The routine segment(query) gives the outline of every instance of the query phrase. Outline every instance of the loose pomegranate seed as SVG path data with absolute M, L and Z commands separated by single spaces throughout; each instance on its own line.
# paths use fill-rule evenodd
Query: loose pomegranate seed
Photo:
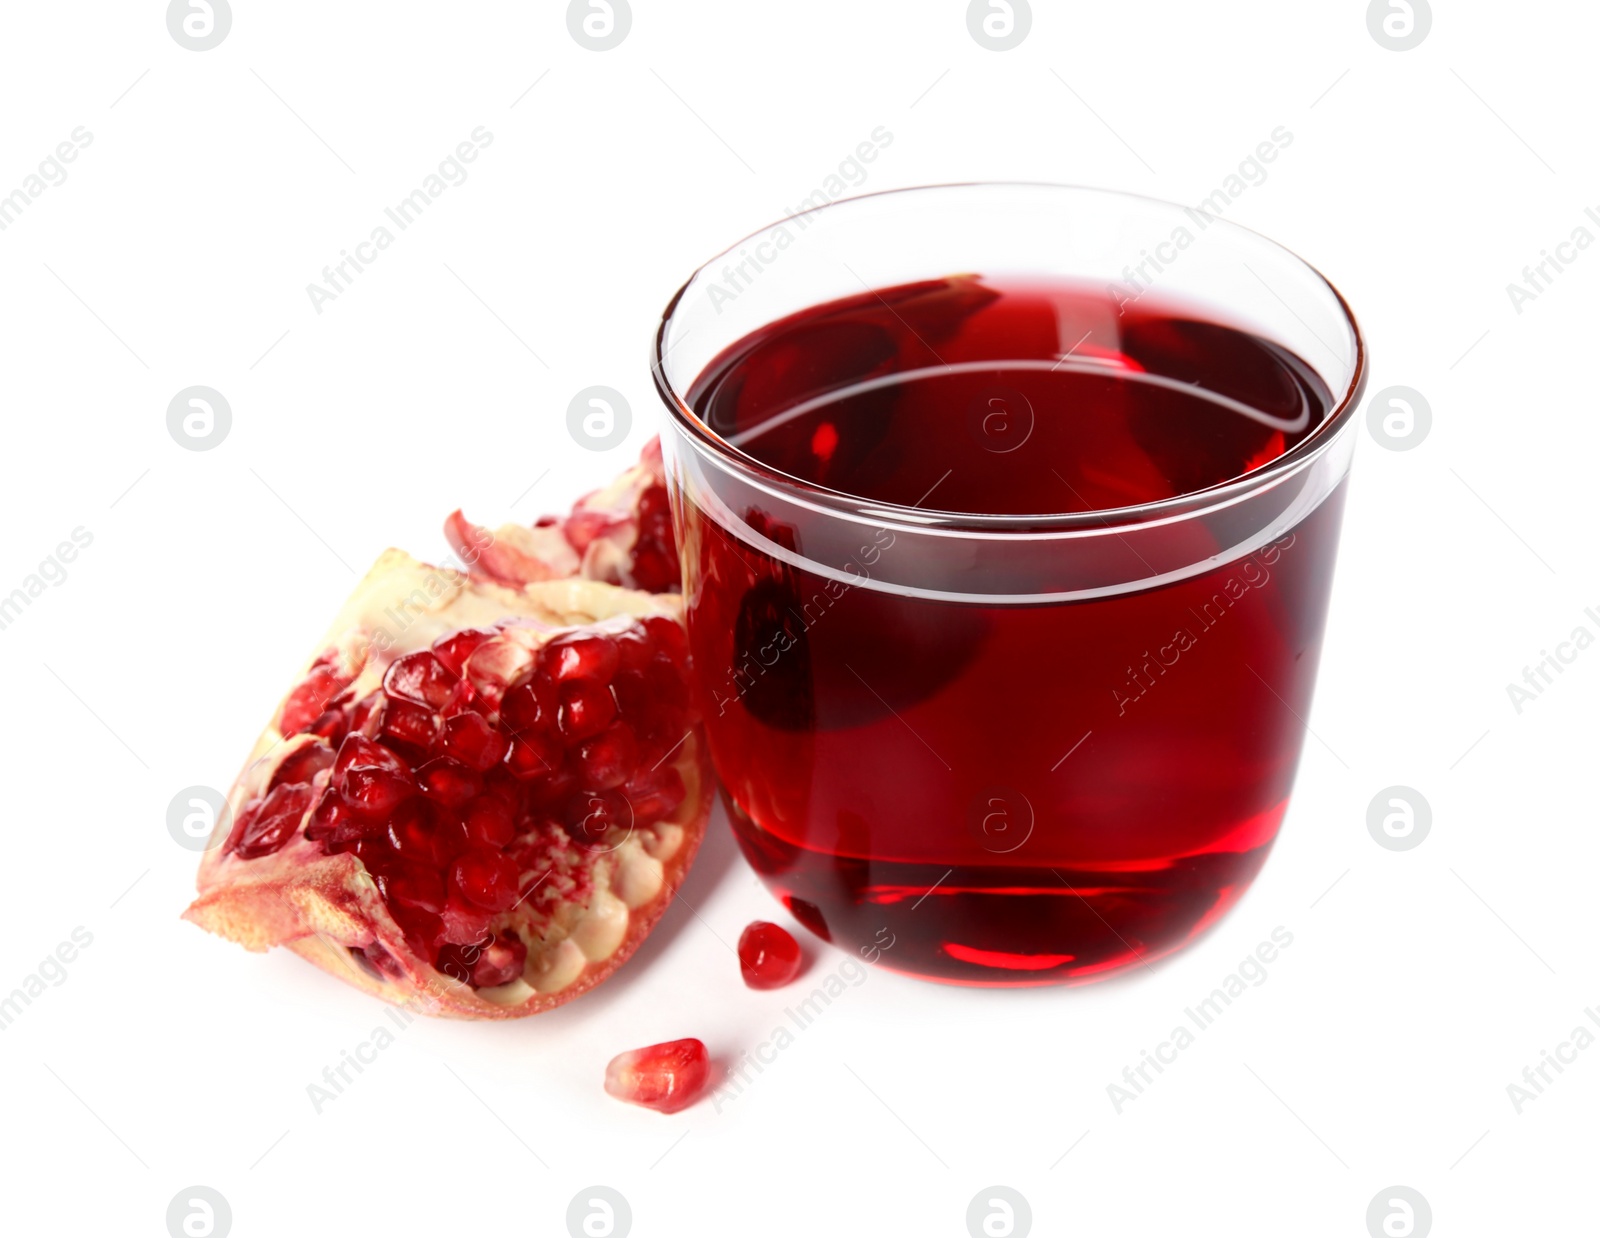
M 470 768 L 482 772 L 494 768 L 503 758 L 508 747 L 506 738 L 481 715 L 474 712 L 464 712 L 447 720 L 439 736 L 436 749 L 441 754 L 454 758 Z
M 676 1113 L 694 1102 L 704 1090 L 710 1075 L 709 1055 L 703 1042 L 694 1038 L 685 1038 L 619 1054 L 608 1064 L 604 1084 L 606 1092 L 617 1099 L 665 1113 Z
M 575 680 L 592 680 L 602 683 L 608 683 L 618 666 L 619 654 L 615 640 L 607 635 L 595 634 L 559 638 L 545 647 L 541 656 L 542 665 L 557 683 Z
M 738 952 L 742 977 L 749 988 L 760 990 L 775 989 L 788 984 L 797 976 L 803 961 L 802 952 L 794 937 L 782 927 L 771 922 L 757 921 L 748 925 L 741 934 L 738 944 Z
M 436 711 L 445 707 L 457 693 L 461 682 L 460 676 L 448 670 L 431 651 L 420 651 L 399 657 L 390 666 L 384 677 L 383 690 L 388 697 L 408 700 Z
M 576 750 L 575 772 L 584 785 L 600 791 L 623 785 L 632 776 L 638 761 L 638 744 L 627 723 L 617 722 L 608 727 L 597 736 L 581 743 Z
M 452 869 L 452 884 L 472 903 L 493 913 L 507 910 L 517 902 L 519 874 L 515 863 L 502 852 L 485 847 L 472 847 L 457 859 Z
M 569 740 L 582 740 L 598 734 L 611 723 L 616 714 L 616 702 L 608 686 L 585 678 L 562 684 L 559 725 L 562 736 Z

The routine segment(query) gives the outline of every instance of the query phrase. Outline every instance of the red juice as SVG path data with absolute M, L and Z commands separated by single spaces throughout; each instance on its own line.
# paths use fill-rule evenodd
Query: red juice
M 712 750 L 742 850 L 807 928 L 900 970 L 959 983 L 1017 985 L 1088 980 L 1171 952 L 1226 913 L 1261 867 L 1286 809 L 1311 701 L 1343 497 L 1344 484 L 1237 557 L 1239 508 L 1100 541 L 1152 565 L 1148 582 L 1095 591 L 985 558 L 983 592 L 904 588 L 885 580 L 908 535 L 863 523 L 850 562 L 822 570 L 806 558 L 820 536 L 800 507 L 775 515 L 758 498 L 718 517 L 686 486 L 677 495 L 691 641 Z M 723 351 L 691 387 L 687 402 L 714 433 L 767 468 L 821 489 L 953 520 L 963 515 L 1026 518 L 1115 510 L 1199 493 L 1259 469 L 1317 431 L 1335 402 L 1310 365 L 1278 345 L 1187 304 L 1113 295 L 1085 284 L 961 276 L 864 293 L 774 322 Z

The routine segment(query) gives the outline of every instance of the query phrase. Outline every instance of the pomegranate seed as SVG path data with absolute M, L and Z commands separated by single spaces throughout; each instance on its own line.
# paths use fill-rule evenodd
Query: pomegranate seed
M 635 822 L 642 826 L 653 824 L 672 815 L 684 800 L 686 793 L 680 774 L 670 766 L 659 769 L 642 771 L 623 786 L 623 794 L 631 806 Z
M 485 795 L 477 798 L 467 808 L 464 815 L 464 822 L 468 835 L 474 843 L 496 848 L 503 847 L 511 842 L 516 833 L 512 809 L 506 802 L 493 795 Z
M 472 712 L 465 712 L 446 720 L 438 739 L 437 749 L 440 754 L 454 758 L 473 770 L 486 771 L 499 763 L 507 752 L 507 740 L 480 715 Z
M 467 945 L 485 940 L 488 935 L 490 913 L 474 905 L 463 897 L 458 891 L 452 890 L 447 898 L 446 905 L 440 917 L 440 936 L 443 941 L 459 945 Z
M 501 852 L 482 847 L 472 847 L 457 859 L 452 869 L 452 880 L 455 888 L 472 903 L 491 912 L 506 911 L 517 902 L 519 875 L 515 862 Z
M 278 785 L 247 817 L 243 814 L 235 826 L 236 841 L 230 840 L 231 851 L 242 859 L 253 859 L 274 853 L 281 848 L 301 825 L 311 804 L 313 792 L 309 783 Z
M 406 744 L 425 752 L 433 743 L 439 731 L 439 718 L 428 708 L 403 699 L 389 699 L 383 707 L 379 729 L 380 737 L 384 742 Z
M 662 550 L 659 546 L 647 543 L 642 536 L 634 551 L 632 573 L 636 587 L 649 592 L 666 592 L 676 589 L 681 582 L 680 568 L 675 555 Z
M 638 759 L 638 744 L 632 732 L 625 723 L 618 722 L 613 724 L 598 735 L 580 744 L 576 752 L 576 771 L 581 782 L 588 787 L 602 790 L 621 786 L 632 776 Z
M 605 1091 L 617 1099 L 668 1114 L 678 1112 L 695 1101 L 706 1086 L 710 1073 L 709 1057 L 705 1045 L 699 1039 L 687 1038 L 625 1052 L 614 1057 L 606 1068 Z
M 289 693 L 280 712 L 278 727 L 281 734 L 288 736 L 307 730 L 328 710 L 330 702 L 352 682 L 353 676 L 347 676 L 338 669 L 338 652 L 330 650 L 319 657 L 308 672 L 306 678 Z
M 619 652 L 613 638 L 603 633 L 570 637 L 559 637 L 544 647 L 541 657 L 542 665 L 557 683 L 584 679 L 606 684 L 615 673 L 619 660 Z
M 285 784 L 310 783 L 317 773 L 329 768 L 333 765 L 335 755 L 333 749 L 326 743 L 317 742 L 305 745 L 286 758 L 273 773 L 268 789 Z
M 315 734 L 327 740 L 329 744 L 336 747 L 350 731 L 350 713 L 343 709 L 330 709 L 316 719 L 307 729 L 305 733 Z
M 482 780 L 477 773 L 449 757 L 438 757 L 421 765 L 415 772 L 424 795 L 451 808 L 458 808 L 475 798 L 481 792 Z
M 654 653 L 652 642 L 641 627 L 635 625 L 617 635 L 615 639 L 619 654 L 619 668 L 626 670 L 639 670 L 649 662 Z
M 596 735 L 609 726 L 616 714 L 616 702 L 608 686 L 585 678 L 562 684 L 559 724 L 562 735 L 569 740 L 581 740 Z
M 465 629 L 439 638 L 432 643 L 432 651 L 443 667 L 453 675 L 459 678 L 463 676 L 466 661 L 482 644 L 494 637 L 495 633 L 481 629 Z
M 349 810 L 345 806 L 335 790 L 329 789 L 322 796 L 307 821 L 304 835 L 308 840 L 319 841 L 329 838 L 335 828 L 350 817 Z
M 526 781 L 536 779 L 560 770 L 564 754 L 554 741 L 535 735 L 519 735 L 511 740 L 504 760 L 505 766 L 516 778 Z
M 458 691 L 461 681 L 459 676 L 451 672 L 428 650 L 403 655 L 391 664 L 384 676 L 383 691 L 392 699 L 398 698 L 410 701 L 436 711 L 449 704 Z
M 749 988 L 760 990 L 776 989 L 790 983 L 799 972 L 803 961 L 801 949 L 793 936 L 780 925 L 757 920 L 748 925 L 741 934 L 738 944 L 738 952 L 742 977 Z
M 388 770 L 397 773 L 407 773 L 409 768 L 405 761 L 378 743 L 363 735 L 353 734 L 343 742 L 338 752 L 334 766 L 334 782 L 340 782 L 348 771 L 354 768 L 368 768 Z
M 556 690 L 549 676 L 541 672 L 506 693 L 500 708 L 503 722 L 516 732 L 554 732 L 556 728 L 558 701 Z
M 632 809 L 627 800 L 616 790 L 582 791 L 569 799 L 563 816 L 569 824 L 569 834 L 578 844 L 598 848 L 605 844 L 614 829 L 630 829 L 634 823 Z
M 485 948 L 472 968 L 471 981 L 478 988 L 493 987 L 510 982 L 522 976 L 528 949 L 521 939 L 510 933 L 503 933 Z
M 356 814 L 371 819 L 383 818 L 405 801 L 418 793 L 418 786 L 408 773 L 404 774 L 385 769 L 366 767 L 355 767 L 347 771 L 340 784 L 340 793 L 348 807 Z
M 687 636 L 683 627 L 675 621 L 664 616 L 651 616 L 642 620 L 641 625 L 657 647 L 658 651 L 677 667 L 681 668 L 687 664 L 689 655 Z
M 381 878 L 379 882 L 381 892 L 387 902 L 421 909 L 433 913 L 441 912 L 446 903 L 445 882 L 437 870 L 417 864 L 407 864 L 397 870 Z

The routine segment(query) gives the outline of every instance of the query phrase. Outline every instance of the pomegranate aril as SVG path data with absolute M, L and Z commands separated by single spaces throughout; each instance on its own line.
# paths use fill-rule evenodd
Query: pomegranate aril
M 452 890 L 447 898 L 446 905 L 440 915 L 440 939 L 460 946 L 482 941 L 487 937 L 491 913 L 469 902 L 458 891 Z
M 760 990 L 775 989 L 791 982 L 799 972 L 803 961 L 801 949 L 794 937 L 781 926 L 770 922 L 756 921 L 746 927 L 739 938 L 738 953 L 742 977 L 749 988 Z
M 452 885 L 470 902 L 490 912 L 501 912 L 509 909 L 517 902 L 519 874 L 515 863 L 501 851 L 474 846 L 458 857 L 451 871 Z
M 603 683 L 609 682 L 618 667 L 619 653 L 615 641 L 606 634 L 589 634 L 569 637 L 560 637 L 546 645 L 541 655 L 541 665 L 557 683 L 579 680 L 591 680 Z
M 569 740 L 581 740 L 596 735 L 609 726 L 616 714 L 616 702 L 608 686 L 591 680 L 577 680 L 563 684 L 561 690 L 561 703 L 558 717 L 561 734 Z
M 326 743 L 316 742 L 307 744 L 288 756 L 273 773 L 268 789 L 272 789 L 280 785 L 299 783 L 310 783 L 317 774 L 333 765 L 335 755 L 333 749 Z
M 531 780 L 555 773 L 561 769 L 564 754 L 558 743 L 537 735 L 519 735 L 512 738 L 504 760 L 504 766 L 518 779 Z
M 642 627 L 655 644 L 658 652 L 676 667 L 681 668 L 687 664 L 689 654 L 687 636 L 682 626 L 673 620 L 664 616 L 650 616 L 640 621 Z
M 680 774 L 669 765 L 659 769 L 642 771 L 623 786 L 622 793 L 631 806 L 635 823 L 642 826 L 652 824 L 671 816 L 683 802 L 686 793 Z
M 307 730 L 327 711 L 330 703 L 352 680 L 353 676 L 346 675 L 337 667 L 338 655 L 336 651 L 330 650 L 322 655 L 312 667 L 304 680 L 291 691 L 280 712 L 279 729 L 283 735 L 288 736 Z
M 385 694 L 392 699 L 404 699 L 436 711 L 445 707 L 457 693 L 461 684 L 460 676 L 450 671 L 428 650 L 403 655 L 392 663 L 384 676 L 383 687 Z
M 337 826 L 350 818 L 350 812 L 335 790 L 329 789 L 322 796 L 307 821 L 304 835 L 308 840 L 321 841 L 330 837 Z
M 465 669 L 467 681 L 491 708 L 498 708 L 506 691 L 523 677 L 534 662 L 535 654 L 519 643 L 503 637 L 486 642 L 474 651 L 467 661 Z
M 635 625 L 618 634 L 614 639 L 619 653 L 619 670 L 639 670 L 649 662 L 654 655 L 655 651 L 653 643 L 642 627 Z
M 385 704 L 382 711 L 379 734 L 385 742 L 408 745 L 424 753 L 434 742 L 439 730 L 439 719 L 431 709 L 403 699 L 390 699 Z
M 334 766 L 334 782 L 341 782 L 348 771 L 357 767 L 381 769 L 403 774 L 410 772 L 407 763 L 391 751 L 375 741 L 363 735 L 351 734 L 340 746 Z
M 617 1099 L 668 1114 L 678 1112 L 694 1102 L 705 1088 L 710 1074 L 709 1056 L 703 1042 L 694 1038 L 685 1038 L 619 1054 L 608 1064 L 604 1084 L 606 1092 Z
M 675 590 L 681 582 L 680 569 L 675 554 L 669 554 L 656 546 L 645 544 L 643 534 L 640 543 L 635 548 L 633 560 L 633 578 L 636 586 L 648 592 L 665 592 Z
M 469 838 L 475 843 L 491 847 L 503 847 L 511 842 L 516 832 L 513 810 L 504 800 L 492 795 L 485 795 L 477 798 L 466 808 L 463 819 Z
M 466 661 L 477 648 L 494 637 L 495 633 L 486 630 L 468 628 L 438 638 L 432 645 L 432 652 L 445 669 L 458 678 L 463 677 Z
M 311 805 L 313 791 L 308 783 L 281 785 L 272 790 L 248 816 L 243 815 L 235 827 L 236 840 L 230 840 L 232 853 L 243 859 L 253 859 L 274 853 L 282 847 L 299 827 Z
M 558 702 L 555 686 L 547 674 L 540 672 L 506 693 L 499 708 L 503 723 L 516 732 L 553 732 L 556 726 Z
M 613 830 L 631 828 L 635 821 L 631 806 L 622 794 L 615 790 L 583 791 L 569 798 L 564 815 L 570 837 L 579 844 L 597 848 L 607 843 Z
M 444 879 L 437 870 L 418 864 L 403 864 L 379 879 L 379 886 L 384 898 L 391 906 L 404 905 L 435 913 L 441 912 L 446 903 L 447 893 Z
M 401 774 L 390 770 L 367 767 L 356 767 L 347 771 L 340 783 L 340 793 L 345 802 L 356 815 L 372 819 L 381 819 L 418 792 L 419 788 L 409 774 Z
M 507 750 L 507 739 L 492 727 L 486 719 L 474 712 L 464 712 L 447 720 L 439 734 L 435 750 L 440 754 L 453 758 L 469 768 L 481 772 L 491 769 L 501 761 Z
M 527 955 L 527 946 L 515 934 L 503 933 L 486 947 L 472 967 L 471 982 L 475 987 L 484 988 L 493 987 L 511 982 L 522 975 Z
M 304 732 L 320 736 L 330 744 L 336 748 L 350 731 L 350 712 L 341 708 L 333 708 L 325 712 L 309 725 Z
M 603 790 L 621 786 L 631 777 L 637 764 L 639 752 L 637 741 L 627 725 L 619 722 L 612 725 L 595 737 L 581 743 L 575 752 L 575 771 L 580 782 L 586 787 Z
M 458 808 L 474 799 L 482 790 L 482 780 L 478 773 L 450 757 L 438 757 L 418 767 L 416 777 L 424 795 L 451 808 Z

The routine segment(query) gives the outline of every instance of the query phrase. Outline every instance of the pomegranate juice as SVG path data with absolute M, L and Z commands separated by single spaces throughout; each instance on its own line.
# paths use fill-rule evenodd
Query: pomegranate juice
M 1263 863 L 1287 805 L 1311 699 L 1343 497 L 1342 482 L 1325 500 L 1232 559 L 1226 521 L 1186 520 L 1143 533 L 1136 555 L 1205 566 L 1059 600 L 1029 601 L 1059 591 L 1035 576 L 977 593 L 907 587 L 884 578 L 906 539 L 903 510 L 864 524 L 849 562 L 815 563 L 816 530 L 791 507 L 780 520 L 756 501 L 721 512 L 687 487 L 677 497 L 691 644 L 713 754 L 743 851 L 798 919 L 819 935 L 909 973 L 963 983 L 1014 985 L 1086 980 L 1160 956 L 1199 933 L 1233 905 Z M 724 350 L 691 387 L 688 403 L 712 431 L 763 466 L 819 488 L 958 524 L 963 516 L 1046 517 L 1121 509 L 1205 491 L 1260 468 L 1317 431 L 1334 400 L 1306 362 L 1247 330 L 1150 293 L 1132 303 L 1086 285 L 960 276 L 868 292 L 775 322 Z

